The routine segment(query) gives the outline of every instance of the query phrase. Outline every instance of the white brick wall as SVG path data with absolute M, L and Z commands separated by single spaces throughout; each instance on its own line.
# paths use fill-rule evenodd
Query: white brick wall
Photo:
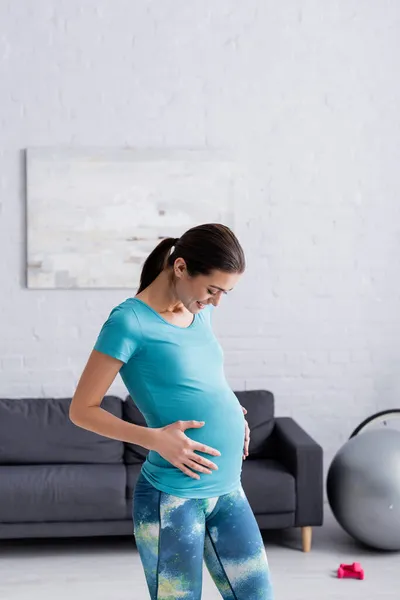
M 30 291 L 24 288 L 25 227 L 23 153 L 26 146 L 63 145 L 166 147 L 207 145 L 237 150 L 251 178 L 251 202 L 238 206 L 238 233 L 245 246 L 249 265 L 245 279 L 216 315 L 215 325 L 226 351 L 227 374 L 234 389 L 268 388 L 276 394 L 277 413 L 293 415 L 325 446 L 327 460 L 363 417 L 378 409 L 400 405 L 399 347 L 400 157 L 400 4 L 395 2 L 343 0 L 337 2 L 241 0 L 165 0 L 133 2 L 129 0 L 40 0 L 0 0 L 0 220 L 1 280 L 0 395 L 71 395 L 102 323 L 111 308 L 129 295 L 116 291 Z M 120 381 L 111 390 L 124 394 Z

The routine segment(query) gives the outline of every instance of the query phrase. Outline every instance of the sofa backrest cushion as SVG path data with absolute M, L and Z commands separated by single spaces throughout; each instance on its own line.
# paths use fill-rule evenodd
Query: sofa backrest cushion
M 71 402 L 71 398 L 34 398 L 8 399 L 0 398 L 0 464 L 7 465 L 19 464 L 80 463 L 123 463 L 124 446 L 122 442 L 105 437 L 84 429 L 73 424 L 69 418 L 69 409 Z M 106 396 L 100 406 L 117 417 L 122 418 L 122 400 L 114 396 Z
M 123 404 L 122 410 L 123 412 L 123 419 L 136 425 L 143 426 L 147 426 L 146 422 L 142 414 L 137 407 L 130 395 L 129 394 Z M 148 450 L 138 445 L 131 443 L 125 443 L 124 461 L 128 464 L 140 464 L 147 458 Z
M 271 392 L 264 390 L 251 390 L 245 391 L 235 392 L 241 405 L 248 410 L 245 417 L 249 425 L 250 431 L 249 458 L 263 457 L 266 443 L 274 428 L 274 397 Z
M 274 397 L 271 392 L 263 390 L 253 390 L 247 391 L 235 392 L 240 404 L 248 410 L 246 417 L 251 431 L 249 451 L 249 458 L 263 456 L 266 442 L 272 431 L 274 426 Z M 141 426 L 147 426 L 143 416 L 136 406 L 132 399 L 129 395 L 123 405 L 123 418 L 128 421 Z M 125 444 L 125 462 L 135 464 L 143 462 L 149 451 L 135 444 Z

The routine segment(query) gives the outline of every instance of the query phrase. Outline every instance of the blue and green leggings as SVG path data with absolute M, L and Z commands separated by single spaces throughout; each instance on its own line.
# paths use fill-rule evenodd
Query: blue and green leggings
M 133 508 L 134 532 L 137 546 L 144 569 L 151 600 L 201 600 L 203 559 L 223 599 L 228 600 L 272 600 L 273 596 L 266 553 L 258 526 L 242 487 L 233 492 L 215 498 L 199 499 L 185 499 L 156 490 L 141 473 L 135 489 Z

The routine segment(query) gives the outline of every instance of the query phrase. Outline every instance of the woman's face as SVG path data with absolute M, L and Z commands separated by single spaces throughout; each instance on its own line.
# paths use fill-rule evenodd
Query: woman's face
M 193 314 L 200 312 L 207 304 L 212 304 L 218 306 L 223 296 L 232 290 L 240 278 L 242 274 L 234 273 L 228 273 L 218 270 L 214 270 L 210 275 L 198 275 L 191 278 L 188 273 L 184 259 L 179 258 L 175 262 L 174 266 L 175 282 L 175 289 L 178 298 L 189 311 Z

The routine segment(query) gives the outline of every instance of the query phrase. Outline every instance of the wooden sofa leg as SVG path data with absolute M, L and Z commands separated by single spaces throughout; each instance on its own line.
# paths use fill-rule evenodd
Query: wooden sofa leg
M 302 534 L 302 546 L 303 552 L 310 552 L 311 548 L 312 538 L 312 527 L 308 526 L 307 527 L 303 527 L 301 528 Z

